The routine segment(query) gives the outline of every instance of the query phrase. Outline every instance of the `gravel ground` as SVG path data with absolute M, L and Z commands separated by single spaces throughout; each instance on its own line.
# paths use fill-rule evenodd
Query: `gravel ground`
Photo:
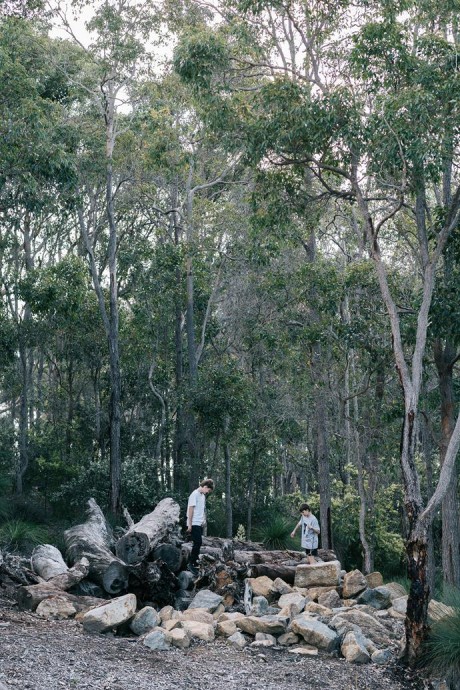
M 309 658 L 269 649 L 236 651 L 220 640 L 208 644 L 196 642 L 186 651 L 175 649 L 165 652 L 154 652 L 143 646 L 137 638 L 87 634 L 76 621 L 46 621 L 31 613 L 17 611 L 11 600 L 0 597 L 0 687 L 36 690 L 191 690 L 245 690 L 255 688 L 263 690 L 294 690 L 307 687 L 312 690 L 422 690 L 429 687 L 422 679 L 410 676 L 396 666 L 382 667 L 373 665 L 357 666 L 325 655 Z

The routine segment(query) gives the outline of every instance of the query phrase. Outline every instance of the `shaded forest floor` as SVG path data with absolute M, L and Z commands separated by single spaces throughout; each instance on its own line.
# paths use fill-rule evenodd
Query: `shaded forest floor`
M 237 651 L 220 639 L 212 643 L 196 642 L 186 651 L 175 649 L 165 652 L 154 652 L 143 646 L 137 638 L 87 634 L 76 621 L 47 621 L 31 613 L 18 611 L 12 600 L 0 595 L 0 680 L 6 687 L 33 690 L 133 690 L 213 690 L 217 688 L 228 690 L 245 690 L 251 688 L 263 688 L 267 690 L 291 690 L 304 687 L 314 690 L 420 690 L 430 687 L 422 678 L 413 677 L 397 666 L 381 667 L 373 665 L 358 666 L 324 655 L 315 658 L 299 657 L 286 651 L 275 651 L 270 649 Z

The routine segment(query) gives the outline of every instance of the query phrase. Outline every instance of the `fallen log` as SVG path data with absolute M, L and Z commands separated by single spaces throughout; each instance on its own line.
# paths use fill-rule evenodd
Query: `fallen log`
M 85 610 L 92 607 L 107 603 L 107 600 L 93 597 L 83 596 L 78 596 L 51 586 L 47 583 L 42 584 L 20 587 L 16 594 L 19 607 L 24 610 L 35 611 L 38 606 L 42 601 L 55 597 L 65 600 L 73 604 L 77 612 Z
M 260 564 L 254 564 L 249 566 L 248 572 L 247 576 L 252 578 L 257 577 L 265 576 L 273 579 L 280 578 L 289 584 L 294 585 L 296 566 L 284 565 L 273 563 L 262 563 Z
M 116 552 L 119 558 L 123 560 L 126 564 L 132 565 L 141 563 L 158 544 L 167 538 L 179 521 L 180 507 L 172 498 L 164 498 L 156 507 L 154 511 L 145 516 L 137 523 L 130 527 L 126 533 L 119 539 L 116 545 Z
M 62 595 L 68 589 L 78 583 L 88 575 L 89 569 L 89 563 L 86 558 L 82 558 L 79 562 L 65 572 L 58 575 L 42 583 L 31 585 L 24 585 L 18 588 L 16 595 L 19 606 L 25 609 L 34 610 L 42 600 L 53 596 Z
M 69 570 L 65 562 L 60 551 L 54 546 L 50 544 L 44 544 L 36 547 L 33 551 L 31 557 L 31 562 L 34 572 L 47 581 L 57 575 L 64 573 Z
M 234 560 L 238 563 L 254 564 L 271 563 L 281 563 L 289 561 L 298 563 L 305 558 L 305 552 L 289 550 L 282 551 L 278 550 L 268 551 L 270 550 L 258 551 L 234 550 Z
M 128 569 L 125 563 L 114 555 L 110 549 L 113 540 L 111 531 L 100 508 L 93 498 L 88 501 L 87 518 L 86 522 L 68 529 L 64 533 L 67 549 L 67 556 L 70 562 L 74 563 L 83 557 L 87 558 L 89 562 L 89 577 L 102 586 L 105 591 L 110 594 L 117 594 L 126 589 L 128 582 Z

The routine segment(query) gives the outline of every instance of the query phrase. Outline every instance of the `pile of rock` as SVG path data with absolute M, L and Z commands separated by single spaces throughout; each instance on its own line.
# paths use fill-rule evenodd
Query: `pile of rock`
M 160 651 L 174 647 L 187 648 L 194 639 L 210 642 L 219 637 L 227 640 L 229 644 L 241 649 L 249 646 L 253 648 L 268 647 L 303 655 L 317 655 L 319 651 L 341 655 L 351 663 L 385 663 L 397 653 L 403 634 L 404 607 L 407 600 L 403 587 L 397 583 L 384 584 L 379 572 L 365 576 L 359 571 L 343 572 L 338 561 L 297 565 L 294 584 L 290 585 L 280 578 L 273 580 L 265 576 L 248 579 L 246 585 L 251 594 L 246 603 L 246 611 L 226 610 L 222 596 L 207 589 L 198 591 L 185 611 L 179 611 L 168 605 L 158 610 L 149 605 L 136 612 L 136 597 L 132 594 L 125 595 L 76 616 L 86 631 L 101 633 L 116 629 L 133 633 L 149 648 Z

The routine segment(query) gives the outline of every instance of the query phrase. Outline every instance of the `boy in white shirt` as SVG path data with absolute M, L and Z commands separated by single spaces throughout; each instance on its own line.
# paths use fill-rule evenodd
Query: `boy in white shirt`
M 206 521 L 206 495 L 214 490 L 214 483 L 212 479 L 205 479 L 200 484 L 198 488 L 191 493 L 188 500 L 187 515 L 187 532 L 191 534 L 193 545 L 188 566 L 188 570 L 195 576 L 198 575 L 197 561 L 202 543 L 202 537 L 203 525 Z

